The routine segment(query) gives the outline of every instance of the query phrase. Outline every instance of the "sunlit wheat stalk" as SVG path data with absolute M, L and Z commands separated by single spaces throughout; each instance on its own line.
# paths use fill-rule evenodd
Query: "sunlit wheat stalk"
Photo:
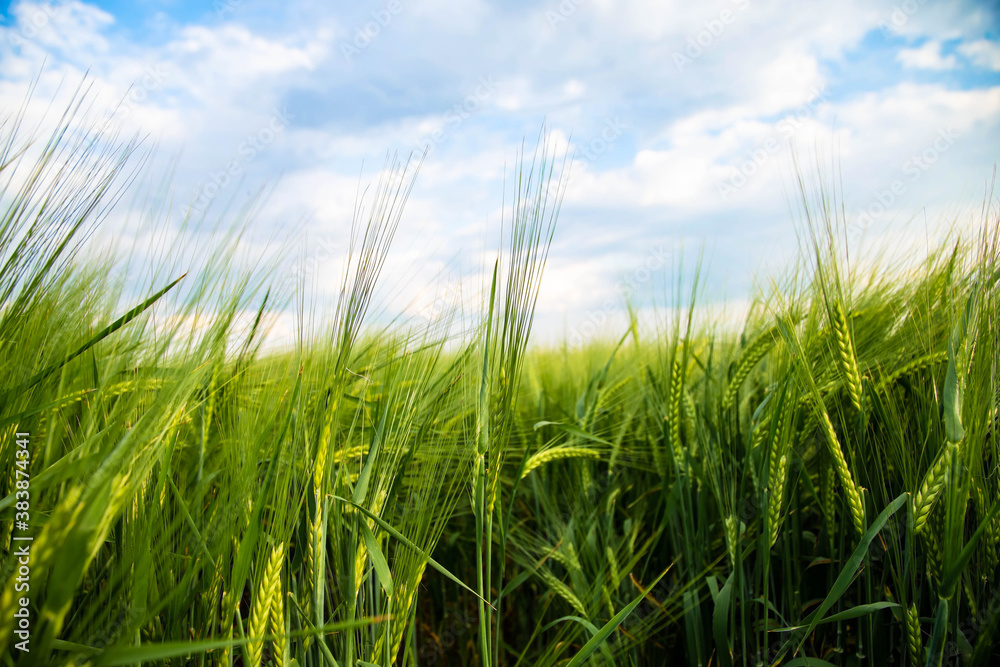
M 842 306 L 839 301 L 834 303 L 831 314 L 831 323 L 835 338 L 838 354 L 838 360 L 852 404 L 857 411 L 861 411 L 862 384 L 853 343 L 848 322 Z
M 925 529 L 935 501 L 945 486 L 952 463 L 958 452 L 958 444 L 950 443 L 941 453 L 938 458 L 925 475 L 913 502 L 914 532 L 920 535 Z
M 854 528 L 859 535 L 863 534 L 865 530 L 865 512 L 862 498 L 849 469 L 847 462 L 824 404 L 821 401 L 817 408 L 819 417 L 832 459 L 845 495 Z

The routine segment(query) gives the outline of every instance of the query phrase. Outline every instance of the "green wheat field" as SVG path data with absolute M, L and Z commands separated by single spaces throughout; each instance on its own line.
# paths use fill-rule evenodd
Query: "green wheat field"
M 4 548 L 0 603 L 0 665 L 542 666 L 617 665 L 761 666 L 999 664 L 1000 497 L 998 417 L 1000 339 L 1000 220 L 989 192 L 977 232 L 955 231 L 924 260 L 901 267 L 851 261 L 843 241 L 846 225 L 838 197 L 800 181 L 799 258 L 780 275 L 761 277 L 746 318 L 736 327 L 707 318 L 695 283 L 650 327 L 633 321 L 614 338 L 577 345 L 531 345 L 529 335 L 558 214 L 558 161 L 544 145 L 522 155 L 479 305 L 422 322 L 377 323 L 373 302 L 414 175 L 413 165 L 379 182 L 355 225 L 339 300 L 312 332 L 281 348 L 265 344 L 270 321 L 283 308 L 305 319 L 318 312 L 268 264 L 238 269 L 239 216 L 212 240 L 212 262 L 187 266 L 183 249 L 164 244 L 154 265 L 88 250 L 87 242 L 130 186 L 136 143 L 76 129 L 71 108 L 52 137 L 34 138 L 15 115 L 0 128 L 0 535 Z

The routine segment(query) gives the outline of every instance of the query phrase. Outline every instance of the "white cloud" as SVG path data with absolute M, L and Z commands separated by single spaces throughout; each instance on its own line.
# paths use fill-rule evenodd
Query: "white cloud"
M 825 78 L 820 72 L 819 64 L 816 58 L 799 52 L 785 51 L 762 67 L 754 83 L 755 98 L 754 103 L 756 114 L 763 115 L 781 113 L 802 104 L 807 104 L 817 96 L 826 86 Z
M 411 13 L 415 16 L 428 20 L 441 29 L 450 32 L 458 32 L 468 34 L 475 34 L 477 30 L 482 29 L 490 11 L 489 5 L 483 0 L 408 0 L 403 0 L 404 11 Z
M 125 129 L 149 132 L 165 156 L 176 157 L 176 201 L 186 203 L 195 186 L 225 166 L 247 134 L 260 129 L 274 109 L 287 103 L 295 117 L 280 137 L 245 168 L 244 188 L 229 184 L 213 208 L 283 174 L 254 224 L 263 231 L 302 221 L 307 252 L 327 258 L 315 277 L 325 295 L 339 287 L 338 247 L 344 247 L 357 189 L 379 178 L 374 170 L 388 149 L 406 151 L 440 127 L 448 131 L 422 168 L 399 231 L 396 259 L 385 269 L 391 307 L 417 316 L 434 298 L 435 278 L 459 255 L 469 276 L 480 276 L 484 237 L 495 238 L 504 185 L 523 137 L 530 148 L 544 118 L 559 157 L 567 146 L 578 151 L 540 308 L 552 327 L 573 322 L 613 293 L 618 271 L 640 262 L 648 245 L 679 236 L 696 245 L 704 233 L 717 236 L 719 275 L 749 271 L 751 260 L 727 261 L 759 251 L 780 258 L 782 236 L 794 244 L 785 200 L 794 141 L 809 172 L 816 147 L 839 158 L 850 211 L 862 210 L 898 178 L 908 187 L 866 233 L 883 237 L 883 221 L 970 200 L 995 161 L 1000 89 L 942 83 L 872 85 L 866 73 L 852 73 L 849 56 L 864 55 L 864 38 L 893 12 L 894 0 L 782 4 L 772 0 L 700 4 L 635 0 L 546 1 L 528 9 L 495 3 L 413 0 L 348 67 L 335 42 L 355 24 L 325 7 L 299 8 L 311 21 L 290 26 L 281 15 L 265 25 L 248 13 L 233 12 L 230 22 L 173 26 L 157 43 L 138 41 L 109 14 L 78 1 L 62 5 L 29 40 L 14 46 L 11 38 L 45 6 L 29 2 L 13 6 L 14 26 L 0 28 L 0 105 L 19 108 L 30 80 L 42 71 L 27 117 L 32 128 L 43 116 L 61 83 L 63 92 L 51 106 L 58 112 L 71 84 L 89 70 L 97 108 L 126 99 Z M 982 18 L 924 2 L 894 31 L 921 47 L 899 51 L 907 76 L 925 80 L 946 69 L 962 74 L 955 55 L 941 52 L 945 40 L 960 40 L 954 51 L 979 67 L 1000 70 L 1000 46 L 982 38 Z M 443 115 L 490 73 L 501 82 L 495 93 L 455 127 Z M 904 170 L 904 162 L 933 148 L 937 130 L 951 126 L 958 138 L 916 182 Z M 711 38 L 680 72 L 671 57 L 706 29 Z M 545 13 L 571 4 L 575 8 L 551 27 Z M 619 117 L 625 129 L 606 141 L 601 134 Z M 729 197 L 720 195 L 720 184 L 742 181 Z
M 976 40 L 978 41 L 968 42 L 963 44 L 958 47 L 958 51 L 967 58 L 975 65 L 995 71 L 1000 71 L 1000 44 L 986 40 Z
M 765 122 L 722 110 L 707 120 L 702 113 L 678 120 L 664 135 L 673 139 L 671 148 L 638 150 L 632 163 L 617 169 L 594 170 L 584 164 L 576 173 L 566 198 L 569 203 L 582 206 L 668 207 L 686 211 L 689 215 L 723 211 L 782 211 L 784 204 L 783 186 L 792 183 L 790 141 L 798 151 L 806 174 L 814 172 L 814 151 L 818 149 L 820 162 L 828 160 L 831 149 L 841 164 L 845 194 L 858 208 L 865 208 L 877 190 L 889 187 L 896 179 L 906 183 L 906 197 L 894 197 L 898 207 L 938 204 L 960 194 L 955 189 L 966 164 L 979 164 L 983 139 L 1000 126 L 1000 88 L 965 91 L 950 90 L 940 85 L 903 85 L 838 103 L 817 100 L 815 106 L 783 115 L 779 120 Z
M 14 25 L 0 29 L 7 33 L 4 41 L 13 46 L 44 49 L 59 52 L 62 57 L 72 58 L 74 54 L 94 52 L 107 53 L 110 45 L 99 32 L 114 23 L 114 16 L 91 5 L 74 0 L 65 3 L 46 3 L 24 2 L 13 5 L 10 11 L 14 19 Z
M 917 48 L 900 50 L 897 55 L 897 60 L 906 67 L 918 69 L 939 70 L 945 70 L 954 69 L 957 65 L 957 60 L 953 54 L 942 56 L 940 42 L 934 41 L 929 41 Z

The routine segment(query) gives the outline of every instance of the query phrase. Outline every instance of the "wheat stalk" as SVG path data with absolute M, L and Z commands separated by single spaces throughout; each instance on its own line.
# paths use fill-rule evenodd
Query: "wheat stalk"
M 273 549 L 268 565 L 268 593 L 271 602 L 269 610 L 269 629 L 274 638 L 272 656 L 275 667 L 283 667 L 288 648 L 285 618 L 283 589 L 281 583 L 281 570 L 284 557 L 284 548 L 282 544 Z
M 859 490 L 854 481 L 825 406 L 821 401 L 818 406 L 820 420 L 834 465 L 843 487 L 852 521 L 855 529 L 860 536 L 865 533 L 865 512 L 863 502 Z
M 925 545 L 927 573 L 930 578 L 936 583 L 940 583 L 942 578 L 944 563 L 944 556 L 942 548 L 939 541 L 933 532 L 924 531 L 920 536 Z
M 920 663 L 921 651 L 921 644 L 920 625 L 917 607 L 914 602 L 905 610 L 905 628 L 907 639 L 907 648 L 910 667 L 918 667 Z
M 883 391 L 894 383 L 900 378 L 920 371 L 943 362 L 947 361 L 947 352 L 943 351 L 924 356 L 913 360 L 905 364 L 893 372 L 880 382 L 879 387 Z
M 768 433 L 768 429 L 763 423 L 759 423 L 755 430 L 751 442 L 750 451 L 755 452 L 763 445 Z M 755 493 L 760 493 L 761 487 L 758 470 L 754 465 L 748 466 Z
M 840 303 L 834 304 L 831 316 L 831 322 L 838 352 L 838 362 L 844 377 L 851 403 L 857 411 L 861 412 L 862 385 L 852 338 L 846 316 Z
M 547 569 L 543 567 L 540 571 L 541 577 L 552 590 L 555 593 L 565 600 L 572 608 L 578 612 L 580 616 L 586 618 L 588 615 L 585 607 L 580 600 L 564 582 L 559 579 Z
M 738 519 L 735 515 L 730 515 L 725 518 L 723 522 L 727 548 L 727 552 L 731 563 L 734 568 L 738 566 L 736 553 L 737 543 L 739 536 L 739 531 L 740 523 Z
M 565 446 L 559 446 L 540 451 L 532 455 L 527 461 L 521 476 L 522 479 L 534 470 L 542 465 L 553 461 L 572 458 L 577 458 L 600 459 L 601 454 L 597 451 L 583 447 Z
M 951 443 L 942 451 L 937 460 L 927 472 L 913 501 L 914 529 L 915 533 L 920 534 L 925 528 L 935 501 L 945 485 L 953 459 L 957 455 L 958 447 L 957 443 Z
M 605 545 L 605 553 L 608 563 L 612 586 L 616 588 L 621 580 L 619 565 L 618 560 L 613 549 L 612 549 L 610 545 Z
M 829 542 L 829 549 L 833 550 L 835 538 L 836 502 L 835 487 L 836 475 L 836 471 L 833 466 L 827 465 L 822 465 L 820 469 L 820 498 L 821 510 L 826 522 L 827 534 Z M 823 464 L 828 463 L 824 459 Z
M 781 509 L 787 473 L 787 455 L 781 455 L 769 474 L 770 493 L 768 499 L 768 507 L 769 547 L 774 545 L 777 540 L 779 527 L 781 522 Z
M 278 621 L 275 617 L 275 606 L 282 605 L 280 573 L 283 562 L 283 547 L 279 546 L 272 549 L 271 553 L 266 565 L 251 606 L 249 630 L 250 641 L 248 647 L 251 667 L 259 667 L 261 662 L 264 643 L 263 637 L 267 634 L 268 623 L 274 631 L 275 624 L 279 625 L 277 632 L 284 632 L 283 621 Z
M 724 411 L 730 408 L 738 395 L 740 388 L 753 369 L 764 357 L 775 343 L 779 330 L 777 324 L 757 336 L 754 340 L 745 350 L 741 356 L 723 398 L 721 405 Z
M 674 360 L 672 368 L 669 413 L 669 435 L 675 461 L 678 471 L 686 471 L 686 460 L 681 435 L 681 395 L 683 391 L 681 365 L 679 361 Z

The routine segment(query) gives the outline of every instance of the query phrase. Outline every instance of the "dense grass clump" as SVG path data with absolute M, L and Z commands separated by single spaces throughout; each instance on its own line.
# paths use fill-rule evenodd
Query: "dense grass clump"
M 638 665 L 996 664 L 1000 557 L 998 402 L 1000 230 L 995 209 L 986 211 L 982 236 L 944 244 L 917 267 L 863 269 L 849 263 L 838 237 L 844 223 L 829 200 L 803 198 L 805 250 L 798 268 L 756 296 L 740 333 L 702 319 L 696 296 L 649 332 L 634 322 L 619 340 L 558 348 L 528 348 L 532 317 L 559 205 L 551 157 L 543 145 L 516 176 L 500 253 L 469 332 L 449 337 L 446 317 L 422 326 L 374 330 L 363 325 L 412 181 L 408 168 L 389 169 L 366 214 L 359 212 L 339 303 L 326 332 L 284 351 L 261 351 L 269 317 L 287 295 L 264 273 L 235 274 L 224 260 L 189 274 L 168 254 L 137 297 L 134 285 L 78 249 L 127 182 L 132 143 L 72 131 L 72 112 L 34 163 L 25 165 L 17 119 L 4 125 L 0 145 L 0 534 L 5 548 L 0 595 L 0 664 L 57 665 Z M 17 547 L 30 543 L 30 592 L 17 592 Z M 17 612 L 27 595 L 31 652 L 21 651 Z M 236 238 L 218 248 L 218 257 L 233 257 Z

